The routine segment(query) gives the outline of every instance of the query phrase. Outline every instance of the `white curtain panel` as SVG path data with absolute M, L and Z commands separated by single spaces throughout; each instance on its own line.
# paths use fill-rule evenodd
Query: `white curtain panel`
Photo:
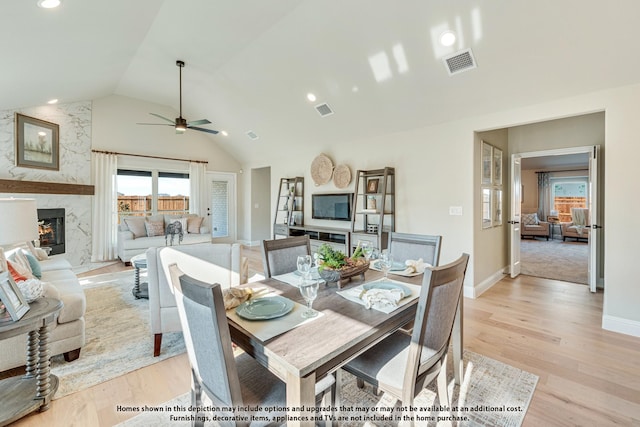
M 117 185 L 116 181 L 117 173 L 117 155 L 113 154 L 99 153 L 92 153 L 93 171 L 93 179 L 95 190 L 93 209 L 92 248 L 92 261 L 95 262 L 113 260 L 117 258 Z
M 194 162 L 190 162 L 189 172 L 190 186 L 190 197 L 189 202 L 190 208 L 190 212 L 207 218 L 205 214 L 207 209 L 207 196 L 206 167 L 206 163 Z

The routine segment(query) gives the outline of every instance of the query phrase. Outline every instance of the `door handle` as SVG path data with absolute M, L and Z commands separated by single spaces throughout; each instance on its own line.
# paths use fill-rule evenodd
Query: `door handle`
M 509 224 L 518 224 L 521 222 L 517 221 L 510 221 L 512 220 L 506 222 Z
M 593 229 L 600 229 L 604 227 L 594 224 L 592 224 L 591 227 Z

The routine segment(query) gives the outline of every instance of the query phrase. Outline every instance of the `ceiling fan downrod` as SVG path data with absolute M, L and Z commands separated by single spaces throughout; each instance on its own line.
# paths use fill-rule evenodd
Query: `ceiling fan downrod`
M 178 60 L 177 59 L 176 64 L 179 68 L 179 117 L 176 121 L 176 125 L 175 129 L 179 132 L 185 132 L 187 128 L 186 120 L 182 116 L 182 73 L 181 75 L 182 69 L 185 65 L 184 61 Z

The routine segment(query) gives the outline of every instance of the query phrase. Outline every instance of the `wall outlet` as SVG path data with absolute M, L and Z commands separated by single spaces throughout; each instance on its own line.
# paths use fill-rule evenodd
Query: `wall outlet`
M 449 215 L 456 216 L 462 216 L 462 207 L 460 206 L 450 206 L 449 209 Z

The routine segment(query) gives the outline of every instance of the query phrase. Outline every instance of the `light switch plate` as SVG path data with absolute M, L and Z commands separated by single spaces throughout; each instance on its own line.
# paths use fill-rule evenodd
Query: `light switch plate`
M 461 216 L 462 214 L 462 207 L 460 206 L 450 206 L 449 209 L 449 215 L 456 216 Z

